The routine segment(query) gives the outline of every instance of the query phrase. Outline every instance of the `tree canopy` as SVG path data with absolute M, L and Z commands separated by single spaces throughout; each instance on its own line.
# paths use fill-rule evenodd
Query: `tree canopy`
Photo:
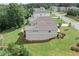
M 58 7 L 62 6 L 66 7 L 73 6 L 79 7 L 79 4 L 78 3 L 74 4 L 76 3 L 37 3 L 23 4 L 12 3 L 8 4 L 0 4 L 0 31 L 1 31 L 15 27 L 13 28 L 19 28 L 24 24 L 24 20 L 27 22 L 25 23 L 29 23 L 28 19 L 33 13 L 33 8 L 36 8 L 43 7 L 47 9 L 48 9 L 52 6 L 58 6 Z M 67 14 L 68 13 L 69 15 L 70 13 L 75 16 L 77 14 L 78 16 L 79 12 L 77 9 L 77 11 L 75 10 L 70 11 L 72 9 L 68 10 Z M 51 9 L 50 8 L 50 10 L 51 10 Z M 51 12 L 50 11 L 50 13 L 51 13 Z
M 19 28 L 24 24 L 24 20 L 28 20 L 28 19 L 31 15 L 33 13 L 32 8 L 28 8 L 27 5 L 23 6 L 25 5 L 15 3 L 11 3 L 8 5 L 0 5 L 0 31 L 1 31 L 14 27 L 15 28 Z M 27 24 L 27 21 L 26 22 Z

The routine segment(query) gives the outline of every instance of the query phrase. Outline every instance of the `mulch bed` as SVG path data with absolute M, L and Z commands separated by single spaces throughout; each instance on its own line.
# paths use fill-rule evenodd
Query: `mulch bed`
M 74 56 L 79 56 L 79 52 L 76 52 L 74 51 L 72 52 Z
M 79 52 L 73 51 L 72 52 L 73 56 L 79 56 Z M 70 47 L 78 47 L 76 46 L 78 45 L 74 44 Z

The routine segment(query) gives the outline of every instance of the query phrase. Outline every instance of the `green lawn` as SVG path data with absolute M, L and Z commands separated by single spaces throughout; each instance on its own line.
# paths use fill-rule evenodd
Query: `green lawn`
M 64 23 L 64 21 L 60 20 L 62 19 L 56 18 L 51 19 L 57 24 L 60 23 Z
M 12 42 L 12 43 L 17 41 L 19 39 L 19 35 L 21 31 L 21 28 L 17 29 L 10 29 L 3 32 L 3 36 L 4 36 L 3 42 L 5 45 Z M 21 26 L 24 27 L 26 25 Z M 23 21 L 26 22 L 26 20 Z M 26 24 L 25 22 L 24 24 Z
M 51 14 L 51 16 L 56 17 L 56 15 L 55 14 Z
M 19 34 L 21 30 L 22 29 L 15 29 L 17 30 L 9 31 L 11 32 L 5 31 L 3 34 L 4 37 L 3 42 L 5 45 L 12 42 L 16 42 L 19 36 Z
M 79 22 L 78 18 L 74 16 L 67 15 L 65 16 L 71 18 L 73 22 Z
M 51 15 L 53 22 L 55 22 L 56 24 L 60 23 L 64 23 L 64 21 L 53 14 Z M 57 17 L 55 18 L 52 17 Z
M 78 38 L 79 36 L 78 37 L 79 31 L 75 30 L 74 28 L 68 27 L 63 27 L 62 29 L 61 27 L 61 32 L 65 33 L 67 35 L 63 38 L 65 39 L 53 39 L 49 41 L 40 43 L 36 43 L 26 42 L 19 39 L 20 34 L 19 36 L 19 34 L 21 29 L 22 28 L 14 30 L 10 31 L 10 30 L 3 32 L 4 38 L 3 43 L 6 45 L 12 42 L 16 43 L 17 45 L 22 44 L 24 44 L 24 45 L 27 49 L 31 55 L 36 56 L 66 56 L 73 55 L 72 51 L 70 49 L 71 45 L 75 44 L 75 43 L 79 42 L 79 39 L 76 40 L 77 36 Z M 57 23 L 62 22 L 58 19 L 52 19 L 56 22 L 54 23 Z M 68 31 L 65 31 L 65 29 L 68 29 Z M 19 44 L 18 43 L 19 41 Z
M 37 43 L 26 43 L 28 42 L 24 43 L 24 45 L 27 49 L 32 55 L 41 55 L 45 56 L 48 55 L 52 55 L 54 56 L 57 55 L 55 56 L 59 55 L 63 55 L 64 56 L 69 55 L 73 55 L 71 49 L 70 51 L 70 46 L 75 43 L 79 41 L 75 39 L 77 38 L 75 37 L 78 37 L 79 32 L 76 30 L 72 28 L 66 27 L 62 28 L 61 27 L 61 32 L 65 33 L 66 35 L 64 39 L 53 39 L 47 42 Z M 4 41 L 3 41 L 5 44 L 6 46 L 8 43 L 15 42 L 18 40 L 19 35 L 17 34 L 19 34 L 21 29 L 19 29 L 9 32 L 2 33 L 4 34 Z M 63 31 L 66 29 L 70 29 L 67 31 Z M 23 41 L 18 41 L 21 42 Z
M 66 35 L 64 39 L 53 39 L 50 41 L 42 43 L 35 43 L 31 44 L 33 43 L 29 44 L 25 44 L 25 45 L 29 51 L 29 53 L 30 51 L 32 55 L 44 55 L 42 56 L 50 55 L 57 56 L 62 55 L 60 56 L 64 55 L 63 56 L 69 55 L 73 55 L 71 49 L 70 51 L 70 46 L 78 41 L 77 39 L 76 41 L 76 38 L 79 32 L 78 33 L 75 29 L 67 27 L 66 28 L 62 28 L 61 31 L 65 33 Z M 64 29 L 70 29 L 68 31 L 64 31 Z

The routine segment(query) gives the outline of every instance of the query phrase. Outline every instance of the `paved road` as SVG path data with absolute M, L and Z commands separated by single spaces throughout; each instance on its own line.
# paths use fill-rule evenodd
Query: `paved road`
M 79 30 L 79 22 L 73 21 L 72 20 L 72 19 L 61 14 L 57 13 L 54 14 L 59 17 L 63 20 L 63 21 L 67 23 L 71 23 L 71 26 L 76 29 Z

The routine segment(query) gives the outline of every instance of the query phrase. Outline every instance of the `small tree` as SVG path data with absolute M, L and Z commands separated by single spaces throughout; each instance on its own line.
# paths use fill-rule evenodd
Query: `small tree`
M 24 18 L 25 20 L 24 16 L 24 12 L 22 11 L 24 11 L 22 6 L 20 4 L 14 3 L 10 3 L 9 6 L 7 13 L 8 19 L 10 23 L 8 23 L 12 26 L 10 27 L 21 27 L 22 24 L 24 24 Z
M 60 23 L 58 23 L 58 28 L 60 28 L 62 24 Z
M 0 56 L 8 56 L 12 55 L 5 47 L 4 49 L 0 49 Z
M 29 56 L 30 55 L 26 48 L 22 45 L 20 45 L 20 56 Z
M 69 23 L 69 27 L 71 27 L 71 23 Z
M 19 55 L 19 47 L 14 44 L 15 43 L 11 43 L 7 46 L 9 47 L 7 48 L 10 53 L 12 53 L 12 55 Z
M 29 53 L 23 45 L 18 46 L 13 43 L 10 43 L 8 46 L 8 50 L 12 55 L 17 56 L 29 56 L 30 54 Z

